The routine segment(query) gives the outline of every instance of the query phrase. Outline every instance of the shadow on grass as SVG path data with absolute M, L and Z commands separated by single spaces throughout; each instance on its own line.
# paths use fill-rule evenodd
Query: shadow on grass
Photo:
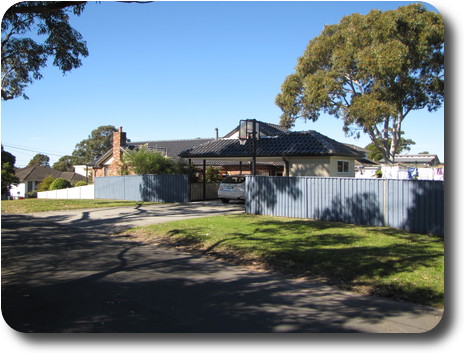
M 252 232 L 234 232 L 221 236 L 212 244 L 207 244 L 208 236 L 202 233 L 201 228 L 172 229 L 169 234 L 176 237 L 176 244 L 201 250 L 205 253 L 230 260 L 234 253 L 239 262 L 240 256 L 247 255 L 252 256 L 266 268 L 275 271 L 296 276 L 306 276 L 324 278 L 330 283 L 351 287 L 361 287 L 369 293 L 436 306 L 443 305 L 444 295 L 440 285 L 441 278 L 432 279 L 430 285 L 419 278 L 416 285 L 411 285 L 411 279 L 397 279 L 409 273 L 413 278 L 422 276 L 416 272 L 421 268 L 433 270 L 442 266 L 443 259 L 442 238 L 402 232 L 394 229 L 384 228 L 365 227 L 365 233 L 358 231 L 359 227 L 349 224 L 321 221 L 312 221 L 298 220 L 285 222 L 269 220 L 253 223 L 254 228 Z M 376 241 L 376 235 L 384 239 Z M 392 237 L 399 240 L 392 243 Z

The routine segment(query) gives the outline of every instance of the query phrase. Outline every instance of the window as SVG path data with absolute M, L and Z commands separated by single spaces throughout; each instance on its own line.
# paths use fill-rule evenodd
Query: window
M 337 169 L 339 173 L 348 173 L 349 171 L 349 162 L 347 161 L 338 161 L 338 169 Z
M 245 182 L 245 177 L 237 176 L 231 176 L 222 181 L 222 183 L 231 184 L 240 184 Z

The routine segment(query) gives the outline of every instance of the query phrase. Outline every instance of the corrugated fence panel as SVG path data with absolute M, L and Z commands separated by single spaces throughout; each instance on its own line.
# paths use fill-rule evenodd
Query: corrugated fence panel
M 246 183 L 247 196 L 246 203 L 246 213 L 289 217 L 317 219 L 377 226 L 388 226 L 413 232 L 440 235 L 444 234 L 444 181 L 414 180 L 359 179 L 353 178 L 297 177 L 277 177 L 249 176 Z
M 124 194 L 125 189 L 124 185 L 125 177 L 111 176 L 113 177 L 99 177 L 94 179 L 95 191 L 95 199 L 110 199 L 123 200 L 125 199 Z
M 99 177 L 95 179 L 95 198 L 100 199 L 112 199 L 138 201 L 157 202 L 189 202 L 189 196 L 188 175 L 131 175 L 129 176 Z

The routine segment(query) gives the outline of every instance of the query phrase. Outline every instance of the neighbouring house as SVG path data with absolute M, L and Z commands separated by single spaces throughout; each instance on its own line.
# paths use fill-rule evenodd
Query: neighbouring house
M 381 177 L 387 179 L 407 179 L 430 180 L 435 180 L 444 181 L 444 164 L 440 163 L 438 156 L 434 154 L 418 154 L 414 155 L 396 155 L 394 165 L 386 165 L 383 160 L 379 161 L 379 164 L 381 172 Z
M 39 183 L 40 183 L 46 178 L 50 176 L 57 178 L 62 178 L 69 181 L 73 183 L 80 181 L 86 181 L 85 177 L 79 174 L 72 172 L 63 172 L 59 171 L 47 166 L 30 166 L 32 167 L 18 168 L 15 169 L 15 175 L 19 178 L 20 182 L 17 186 L 13 186 L 10 190 L 10 196 L 14 198 L 24 198 L 27 194 L 29 192 L 36 190 Z
M 257 174 L 273 176 L 322 176 L 355 177 L 355 161 L 364 157 L 362 153 L 351 147 L 338 142 L 315 131 L 292 132 L 282 126 L 258 121 L 259 127 L 259 138 L 256 145 Z M 124 152 L 144 145 L 151 149 L 160 151 L 165 155 L 172 158 L 184 158 L 199 169 L 209 166 L 213 166 L 219 169 L 223 175 L 246 174 L 251 173 L 252 150 L 252 140 L 239 142 L 239 126 L 222 137 L 205 139 L 127 142 L 126 134 L 121 127 L 113 136 L 113 148 L 92 163 L 95 177 L 121 175 L 121 162 Z
M 438 156 L 434 154 L 418 154 L 414 155 L 395 155 L 395 163 L 401 165 L 409 167 L 421 168 L 426 167 L 436 167 L 440 165 L 440 162 Z M 383 159 L 378 163 L 384 164 Z
M 355 178 L 375 178 L 377 172 L 380 168 L 380 166 L 377 162 L 373 161 L 368 158 L 369 150 L 355 145 L 349 144 L 344 144 L 347 146 L 358 151 L 358 152 L 362 154 L 363 158 L 356 159 L 355 164 Z
M 88 165 L 74 165 L 73 168 L 73 172 L 74 172 L 81 175 L 85 177 L 89 177 L 89 179 L 92 175 L 92 168 Z

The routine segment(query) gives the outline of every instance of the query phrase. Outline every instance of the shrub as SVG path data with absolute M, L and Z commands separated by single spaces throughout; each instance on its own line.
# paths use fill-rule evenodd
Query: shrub
M 180 174 L 187 166 L 184 161 L 176 161 L 164 155 L 159 151 L 149 149 L 145 146 L 143 146 L 137 150 L 131 151 L 127 151 L 123 156 L 123 165 L 121 170 L 128 174 L 131 169 L 136 175 L 144 175 L 153 174 L 157 175 L 164 174 Z
M 50 190 L 50 185 L 54 182 L 55 178 L 51 175 L 47 177 L 37 186 L 37 191 L 46 191 Z
M 217 183 L 221 181 L 222 179 L 219 169 L 209 166 L 206 170 L 206 181 L 210 183 Z
M 71 183 L 69 181 L 62 178 L 58 178 L 54 180 L 50 186 L 49 190 L 55 190 L 67 188 L 71 187 Z
M 74 186 L 76 187 L 85 186 L 88 184 L 84 181 L 78 181 Z

